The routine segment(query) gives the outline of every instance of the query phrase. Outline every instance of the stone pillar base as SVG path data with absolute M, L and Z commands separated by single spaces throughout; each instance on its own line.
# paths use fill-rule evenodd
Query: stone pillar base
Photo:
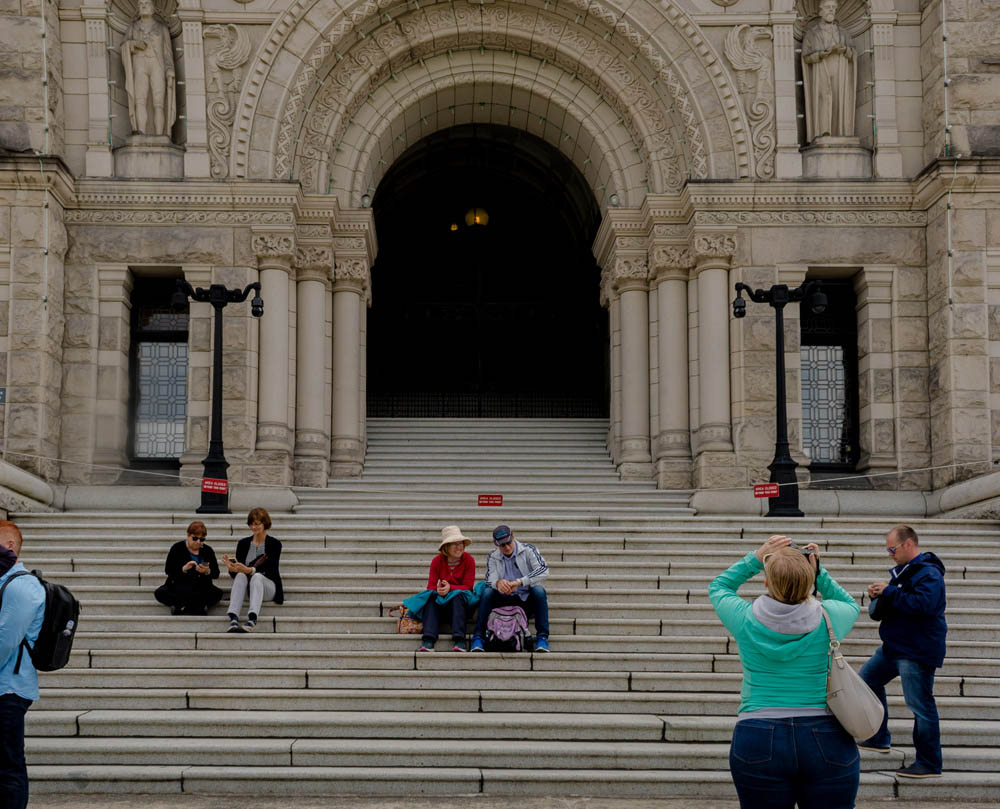
M 872 177 L 872 159 L 871 150 L 861 147 L 859 137 L 844 137 L 822 136 L 817 138 L 810 144 L 801 149 L 803 160 L 803 177 L 808 178 L 839 179 L 867 179 Z
M 692 459 L 662 458 L 656 461 L 656 484 L 658 489 L 688 489 L 692 487 Z
M 317 488 L 326 488 L 330 475 L 330 461 L 324 457 L 305 457 L 297 456 L 294 460 L 294 485 Z
M 362 442 L 359 438 L 351 437 L 335 437 L 332 442 L 332 448 L 330 470 L 330 475 L 335 478 L 354 477 L 361 475 L 363 468 L 364 451 Z
M 618 465 L 617 470 L 621 480 L 649 480 L 653 478 L 654 467 L 652 462 L 623 462 Z
M 124 453 L 114 451 L 110 452 L 97 450 L 93 453 L 92 462 L 95 466 L 88 471 L 89 483 L 96 485 L 117 483 L 122 476 L 122 469 L 101 468 L 105 467 L 128 467 L 128 460 Z M 70 482 L 64 473 L 62 482 Z
M 258 450 L 252 454 L 244 467 L 245 473 L 245 482 L 253 484 L 263 484 L 279 486 L 291 486 L 293 481 L 292 454 L 286 450 Z
M 359 462 L 331 462 L 329 474 L 331 478 L 344 478 L 359 477 L 363 471 L 363 465 Z
M 256 450 L 261 451 L 279 451 L 288 452 L 291 446 L 291 433 L 286 425 L 275 423 L 259 423 L 257 429 Z
M 184 178 L 184 148 L 171 143 L 168 136 L 132 135 L 127 139 L 126 144 L 114 150 L 115 177 L 131 178 L 167 179 Z
M 695 460 L 692 481 L 695 488 L 702 489 L 744 487 L 748 485 L 746 468 L 742 464 L 738 464 L 735 452 L 717 452 L 708 451 L 700 453 Z

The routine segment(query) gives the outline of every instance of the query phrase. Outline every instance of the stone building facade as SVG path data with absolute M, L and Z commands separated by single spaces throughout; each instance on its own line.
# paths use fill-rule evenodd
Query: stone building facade
M 382 178 L 401 155 L 430 134 L 465 123 L 489 124 L 526 131 L 556 148 L 586 180 L 602 216 L 592 250 L 602 275 L 592 294 L 609 310 L 609 450 L 624 477 L 655 479 L 661 488 L 739 487 L 765 479 L 774 444 L 774 312 L 751 304 L 743 321 L 732 318 L 733 286 L 843 282 L 854 296 L 857 358 L 848 386 L 856 394 L 858 451 L 852 465 L 878 488 L 934 489 L 987 472 L 1000 454 L 1000 56 L 1000 6 L 993 0 L 842 0 L 836 17 L 855 47 L 854 133 L 835 142 L 806 142 L 801 42 L 820 5 L 812 0 L 157 0 L 154 7 L 174 46 L 177 123 L 161 140 L 132 132 L 123 42 L 139 11 L 133 0 L 0 0 L 0 365 L 7 398 L 0 406 L 6 460 L 55 482 L 112 482 L 131 461 L 134 290 L 149 277 L 182 277 L 195 286 L 261 284 L 266 314 L 260 321 L 236 305 L 225 316 L 224 436 L 232 480 L 307 486 L 361 473 L 366 451 L 366 335 L 379 238 L 370 204 Z M 212 307 L 192 302 L 187 325 L 186 403 L 180 471 L 196 477 L 208 442 Z M 799 306 L 787 307 L 785 337 L 790 431 L 798 460 L 803 461 Z

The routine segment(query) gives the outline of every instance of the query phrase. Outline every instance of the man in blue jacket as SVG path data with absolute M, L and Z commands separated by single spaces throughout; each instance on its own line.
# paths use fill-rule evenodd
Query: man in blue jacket
M 940 776 L 942 769 L 939 717 L 933 694 L 935 670 L 942 666 L 946 652 L 946 639 L 944 565 L 932 552 L 920 552 L 916 531 L 901 524 L 886 534 L 886 549 L 896 564 L 890 572 L 890 580 L 873 582 L 868 588 L 871 618 L 881 621 L 879 632 L 883 644 L 861 670 L 861 675 L 886 707 L 886 714 L 880 729 L 873 737 L 859 744 L 860 748 L 889 753 L 891 745 L 884 685 L 896 677 L 900 677 L 906 705 L 914 714 L 913 740 L 916 751 L 915 762 L 895 772 L 899 777 L 920 778 Z
M 24 750 L 24 720 L 26 711 L 33 701 L 38 699 L 38 676 L 28 653 L 22 655 L 18 674 L 13 673 L 17 666 L 18 652 L 23 639 L 33 646 L 38 637 L 43 621 L 45 602 L 44 588 L 33 575 L 17 576 L 5 589 L 0 607 L 0 809 L 25 809 L 28 802 L 28 781 Z M 13 522 L 0 520 L 0 587 L 14 574 L 26 570 L 18 560 L 22 542 L 21 532 Z

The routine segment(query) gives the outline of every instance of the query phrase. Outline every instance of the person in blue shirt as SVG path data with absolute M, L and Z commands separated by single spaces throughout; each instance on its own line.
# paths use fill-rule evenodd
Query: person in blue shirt
M 4 590 L 0 612 L 0 809 L 25 809 L 28 802 L 28 781 L 24 750 L 25 713 L 33 701 L 38 699 L 38 677 L 29 654 L 22 654 L 18 674 L 14 673 L 21 644 L 25 638 L 30 646 L 37 640 L 43 621 L 45 602 L 44 588 L 33 575 L 16 577 Z M 3 519 L 0 523 L 0 586 L 13 575 L 26 569 L 18 560 L 22 544 L 22 535 L 15 523 Z
M 860 675 L 881 700 L 886 711 L 881 729 L 871 738 L 858 744 L 860 748 L 885 753 L 891 750 L 885 685 L 896 677 L 900 678 L 906 705 L 914 714 L 913 738 L 916 754 L 912 764 L 896 771 L 897 775 L 909 778 L 938 777 L 942 771 L 942 755 L 938 712 L 933 694 L 935 670 L 942 666 L 946 653 L 946 598 L 943 563 L 931 552 L 921 552 L 916 532 L 910 526 L 900 525 L 889 531 L 885 539 L 886 550 L 896 564 L 890 571 L 889 581 L 874 581 L 868 588 L 870 617 L 880 621 L 879 633 L 883 644 L 862 668 Z

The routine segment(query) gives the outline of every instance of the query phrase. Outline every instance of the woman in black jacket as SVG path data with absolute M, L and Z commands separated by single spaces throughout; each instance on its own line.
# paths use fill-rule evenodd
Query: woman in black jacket
M 170 607 L 173 615 L 206 615 L 208 608 L 216 604 L 222 597 L 223 591 L 212 582 L 221 575 L 213 549 L 204 543 L 207 536 L 207 528 L 202 521 L 194 521 L 188 526 L 186 540 L 179 541 L 170 548 L 165 564 L 166 582 L 156 590 L 154 595 L 159 602 Z
M 249 511 L 247 523 L 252 532 L 251 536 L 242 538 L 237 544 L 235 558 L 224 554 L 223 559 L 233 580 L 228 615 L 230 623 L 228 632 L 248 632 L 254 630 L 263 601 L 272 601 L 277 604 L 283 603 L 283 589 L 279 569 L 279 563 L 282 546 L 281 542 L 266 533 L 271 526 L 271 519 L 266 509 L 258 507 Z M 249 590 L 249 603 L 247 620 L 241 627 L 239 621 L 240 608 Z

